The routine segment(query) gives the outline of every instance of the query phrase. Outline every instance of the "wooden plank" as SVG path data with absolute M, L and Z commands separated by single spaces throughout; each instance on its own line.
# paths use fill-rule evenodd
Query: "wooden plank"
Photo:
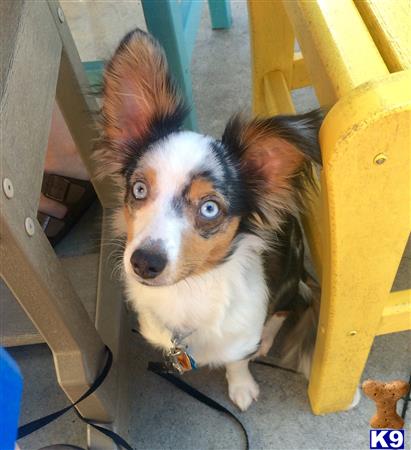
M 73 401 L 86 391 L 100 370 L 104 356 L 104 346 L 80 301 L 64 273 L 56 256 L 36 220 L 37 206 L 43 170 L 44 156 L 48 136 L 62 46 L 53 21 L 46 3 L 25 1 L 18 10 L 7 10 L 6 2 L 0 2 L 0 14 L 2 21 L 19 22 L 17 33 L 12 33 L 10 38 L 5 40 L 11 56 L 0 104 L 0 122 L 8 131 L 2 135 L 1 150 L 2 175 L 9 178 L 14 186 L 14 197 L 8 198 L 1 192 L 0 218 L 1 234 L 0 249 L 1 271 L 3 279 L 42 334 L 52 350 L 60 384 L 68 396 Z M 111 419 L 107 391 L 104 387 L 81 404 L 78 409 L 87 417 L 103 421 Z M 5 13 L 18 15 L 11 18 L 5 17 Z M 24 227 L 31 218 L 30 228 Z
M 407 330 L 411 330 L 411 290 L 410 289 L 402 291 L 391 292 L 389 296 L 387 304 L 384 307 L 377 334 L 380 335 Z
M 24 312 L 15 298 L 4 282 L 0 279 L 0 308 L 1 312 L 0 323 L 0 346 L 7 347 L 36 344 L 44 342 L 43 338 Z
M 96 317 L 96 327 L 106 343 L 109 345 L 115 358 L 119 353 L 119 348 L 121 328 L 123 322 L 124 308 L 123 291 L 120 281 L 120 277 L 122 269 L 122 258 L 123 244 L 119 238 L 113 234 L 112 219 L 113 211 L 107 210 L 103 210 L 103 216 L 101 241 L 102 241 L 99 260 L 99 269 L 97 292 Z
M 394 72 L 411 68 L 411 2 L 408 0 L 354 0 L 355 4 L 363 19 L 372 37 L 390 72 Z
M 24 7 L 24 3 L 23 0 L 2 2 L 1 9 L 1 18 L 2 20 L 0 30 L 0 43 L 15 42 L 19 29 L 19 18 Z M 6 86 L 7 75 L 12 62 L 13 54 L 14 49 L 12 45 L 0 45 L 0 98 L 3 98 L 4 93 L 3 92 Z
M 24 312 L 6 285 L 0 279 L 0 309 L 2 312 L 1 318 L 0 345 L 6 347 L 35 344 L 45 342 L 44 339 Z M 67 274 L 76 292 L 83 304 L 91 320 L 94 322 L 96 311 L 96 302 L 98 263 L 98 254 L 90 254 L 86 255 L 63 258 L 60 260 L 64 270 Z
M 130 362 L 130 346 L 133 342 L 129 321 L 126 311 L 123 295 L 123 289 L 120 283 L 121 273 L 118 266 L 122 267 L 122 261 L 123 243 L 113 231 L 113 210 L 103 209 L 101 246 L 99 258 L 96 313 L 95 325 L 104 341 L 112 351 L 115 364 L 106 381 L 116 389 L 116 403 L 117 411 L 112 426 L 113 430 L 121 433 L 128 421 L 128 413 L 130 406 L 130 394 L 134 381 L 130 378 L 128 366 Z M 110 441 L 100 433 L 96 433 L 92 427 L 88 426 L 88 437 L 92 447 L 111 450 Z
M 61 56 L 61 62 L 56 91 L 56 98 L 67 125 L 84 163 L 90 175 L 90 179 L 102 204 L 107 207 L 112 207 L 118 203 L 117 190 L 114 183 L 96 177 L 98 162 L 91 157 L 100 136 L 95 118 L 99 109 L 95 98 L 90 94 L 91 89 L 70 31 L 66 22 L 61 22 L 58 14 L 59 2 L 48 0 L 48 6 L 53 18 L 59 41 L 63 44 Z
M 342 410 L 349 406 L 355 393 L 371 347 L 379 328 L 382 315 L 409 235 L 411 211 L 410 181 L 411 131 L 411 98 L 410 94 L 411 74 L 404 72 L 398 72 L 381 79 L 364 84 L 342 98 L 327 115 L 320 132 L 320 138 L 323 160 L 324 234 L 321 307 L 318 332 L 308 393 L 314 414 L 322 414 Z M 379 164 L 381 154 L 386 156 L 385 162 Z
M 331 106 L 340 98 L 356 87 L 368 81 L 388 74 L 388 70 L 365 25 L 358 11 L 351 0 L 326 1 L 318 0 L 296 0 L 282 2 L 294 29 L 311 79 L 321 105 L 327 107 Z
M 0 2 L 0 16 L 2 20 L 2 40 L 1 51 L 6 59 L 2 65 L 2 95 L 0 99 L 1 126 L 3 131 L 1 137 L 1 162 L 7 161 L 10 173 L 2 165 L 2 176 L 11 178 L 17 196 L 21 196 L 22 184 L 30 186 L 24 199 L 27 206 L 26 214 L 36 218 L 41 185 L 51 117 L 48 113 L 53 104 L 51 93 L 55 91 L 57 72 L 60 58 L 61 46 L 59 40 L 47 41 L 53 32 L 53 24 L 47 24 L 43 33 L 38 33 L 29 20 L 39 20 L 39 16 L 45 12 L 44 5 L 39 5 L 32 13 L 25 2 L 18 2 L 10 9 L 10 2 Z M 37 50 L 36 59 L 31 66 L 33 55 Z M 14 28 L 9 28 L 7 24 L 12 24 Z M 42 128 L 41 132 L 36 132 L 37 128 Z M 17 179 L 10 174 L 17 174 Z M 29 42 L 25 41 L 30 35 Z

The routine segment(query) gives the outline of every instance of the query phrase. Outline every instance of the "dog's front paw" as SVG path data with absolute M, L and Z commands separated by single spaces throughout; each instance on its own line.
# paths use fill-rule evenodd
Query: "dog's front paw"
M 258 385 L 250 375 L 250 378 L 240 383 L 229 383 L 229 396 L 233 403 L 242 411 L 246 411 L 254 400 L 257 401 L 259 393 L 259 389 Z

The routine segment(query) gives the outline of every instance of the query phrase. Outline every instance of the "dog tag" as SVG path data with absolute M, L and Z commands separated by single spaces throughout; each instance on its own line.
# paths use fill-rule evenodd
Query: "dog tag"
M 178 346 L 177 346 L 175 341 L 173 341 L 173 346 L 166 355 L 166 359 L 169 364 L 175 370 L 180 374 L 182 374 L 188 371 L 193 370 L 197 368 L 195 361 L 185 350 Z

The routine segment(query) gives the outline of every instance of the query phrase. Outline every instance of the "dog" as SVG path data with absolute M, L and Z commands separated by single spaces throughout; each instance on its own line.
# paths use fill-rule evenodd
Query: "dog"
M 103 145 L 96 155 L 103 176 L 109 176 L 118 183 L 121 200 L 117 229 L 124 237 L 123 269 L 127 299 L 138 314 L 140 330 L 145 339 L 168 354 L 183 351 L 196 366 L 226 367 L 229 397 L 244 412 L 259 395 L 259 388 L 249 370 L 249 359 L 267 354 L 286 317 L 292 317 L 296 325 L 293 337 L 284 354 L 284 360 L 298 358 L 298 369 L 308 375 L 316 322 L 313 296 L 303 264 L 304 249 L 302 235 L 297 216 L 303 205 L 304 186 L 309 182 L 313 162 L 321 162 L 318 135 L 323 115 L 318 111 L 299 115 L 249 119 L 240 113 L 229 119 L 221 140 L 181 129 L 188 110 L 169 73 L 164 52 L 152 36 L 137 29 L 124 38 L 106 67 L 104 76 L 102 118 Z

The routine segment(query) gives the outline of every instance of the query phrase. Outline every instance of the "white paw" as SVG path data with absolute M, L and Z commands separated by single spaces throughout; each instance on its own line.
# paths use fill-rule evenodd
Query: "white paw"
M 240 383 L 229 383 L 229 396 L 233 403 L 242 411 L 246 411 L 254 400 L 257 401 L 259 393 L 259 389 L 258 385 L 251 376 L 248 380 Z
M 359 388 L 357 388 L 352 402 L 345 410 L 346 411 L 350 410 L 356 407 L 360 401 L 361 397 L 361 393 Z

